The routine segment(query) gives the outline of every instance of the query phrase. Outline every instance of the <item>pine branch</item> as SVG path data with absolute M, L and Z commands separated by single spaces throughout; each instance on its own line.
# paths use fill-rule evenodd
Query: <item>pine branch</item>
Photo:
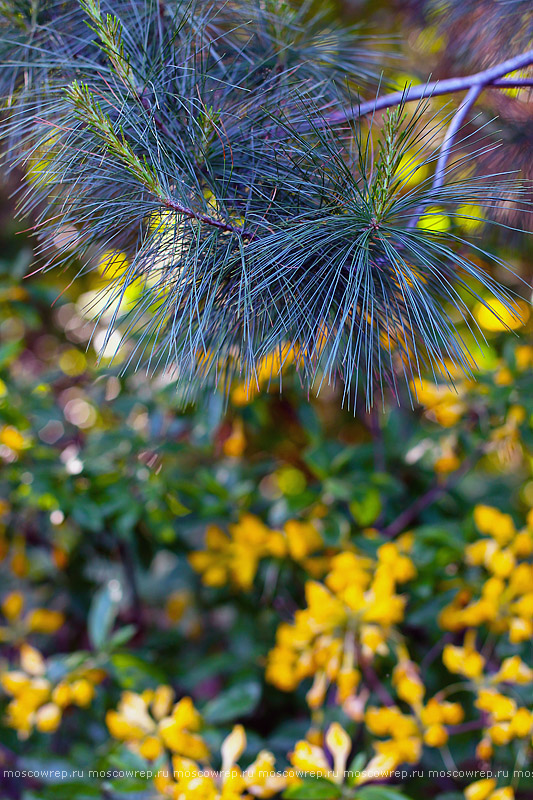
M 108 151 L 118 156 L 126 170 L 139 180 L 140 184 L 159 200 L 163 207 L 176 212 L 185 217 L 207 225 L 225 232 L 232 233 L 249 239 L 253 238 L 253 234 L 244 229 L 197 211 L 180 203 L 169 196 L 161 185 L 156 172 L 148 165 L 146 158 L 141 159 L 134 151 L 123 135 L 119 137 L 116 133 L 112 123 L 86 85 L 81 85 L 76 81 L 64 91 L 67 96 L 76 108 L 79 118 L 92 129 L 105 145 Z
M 532 61 L 531 52 L 474 76 L 415 87 L 362 104 L 354 87 L 378 86 L 375 52 L 357 30 L 333 25 L 322 15 L 311 15 L 310 6 L 236 0 L 230 4 L 181 1 L 159 13 L 150 0 L 66 0 L 60 3 L 43 1 L 45 14 L 38 22 L 21 28 L 17 19 L 0 38 L 6 65 L 0 75 L 0 90 L 9 110 L 1 121 L 8 167 L 29 167 L 29 181 L 19 192 L 19 213 L 32 215 L 46 255 L 61 229 L 76 229 L 77 250 L 55 253 L 54 264 L 80 259 L 83 270 L 92 268 L 104 250 L 127 252 L 129 266 L 110 288 L 103 304 L 123 337 L 133 337 L 132 364 L 179 371 L 185 399 L 206 384 L 229 387 L 236 373 L 248 384 L 255 383 L 266 359 L 276 378 L 290 361 L 308 388 L 341 380 L 346 403 L 363 390 L 368 408 L 377 393 L 398 395 L 398 380 L 409 383 L 423 373 L 449 377 L 450 367 L 471 371 L 471 359 L 462 338 L 461 328 L 476 336 L 468 294 L 488 307 L 490 294 L 511 310 L 513 296 L 479 267 L 480 248 L 460 239 L 455 228 L 439 234 L 417 225 L 421 210 L 431 203 L 450 211 L 466 203 L 497 205 L 525 197 L 524 187 L 504 175 L 485 179 L 457 177 L 472 154 L 448 163 L 464 121 L 483 87 L 510 85 L 504 75 Z M 427 114 L 427 102 L 407 113 L 407 103 L 416 98 L 470 89 L 448 129 Z M 367 138 L 358 122 L 361 115 L 391 106 Z M 122 308 L 129 283 L 141 280 L 144 290 L 133 310 Z M 412 183 L 417 167 L 435 168 L 435 178 Z
M 423 85 L 408 86 L 403 90 L 384 95 L 354 107 L 346 108 L 328 115 L 328 123 L 332 125 L 371 114 L 381 110 L 402 104 L 438 96 L 460 92 L 478 87 L 480 91 L 488 87 L 506 89 L 516 87 L 533 87 L 533 78 L 515 78 L 503 79 L 504 76 L 516 70 L 533 65 L 533 49 L 520 55 L 506 60 L 485 70 L 464 77 L 447 79 L 427 83 Z

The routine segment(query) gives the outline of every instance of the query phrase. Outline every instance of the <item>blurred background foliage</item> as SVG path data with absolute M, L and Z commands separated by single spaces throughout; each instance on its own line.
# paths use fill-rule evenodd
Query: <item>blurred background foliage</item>
M 241 763 L 248 765 L 263 747 L 272 752 L 283 769 L 298 740 L 321 744 L 328 726 L 339 721 L 352 739 L 351 752 L 367 764 L 376 736 L 363 711 L 394 690 L 392 653 L 376 654 L 376 683 L 365 674 L 351 706 L 330 692 L 321 702 L 310 701 L 308 676 L 288 692 L 264 672 L 279 628 L 310 602 L 305 589 L 314 580 L 322 581 L 338 553 L 356 552 L 373 559 L 383 544 L 413 530 L 408 555 L 417 571 L 401 589 L 407 605 L 398 624 L 412 663 L 421 667 L 423 684 L 432 696 L 455 683 L 450 652 L 444 665 L 440 654 L 445 645 L 462 646 L 464 629 L 477 631 L 476 646 L 494 676 L 504 659 L 516 656 L 532 667 L 533 610 L 526 603 L 508 624 L 486 613 L 464 620 L 441 616 L 450 603 L 466 609 L 492 576 L 506 582 L 518 562 L 529 565 L 533 499 L 533 348 L 529 302 L 521 302 L 521 326 L 501 309 L 502 324 L 481 306 L 472 308 L 487 340 L 481 351 L 463 331 L 479 363 L 473 379 L 453 374 L 453 385 L 422 384 L 414 408 L 406 388 L 403 407 L 342 410 L 340 390 L 324 386 L 318 398 L 305 398 L 290 365 L 285 370 L 282 395 L 266 362 L 256 391 L 233 384 L 228 404 L 222 392 L 209 392 L 197 405 L 183 407 L 180 389 L 170 377 L 122 370 L 129 351 L 112 338 L 97 360 L 106 332 L 105 314 L 94 329 L 92 321 L 114 268 L 102 255 L 96 272 L 79 276 L 75 268 L 34 274 L 34 242 L 22 223 L 14 223 L 9 196 L 14 184 L 3 186 L 0 234 L 0 564 L 3 619 L 0 630 L 4 718 L 0 761 L 4 770 L 27 769 L 143 769 L 156 761 L 148 748 L 144 754 L 108 722 L 125 691 L 140 693 L 170 685 L 178 698 L 190 695 L 203 718 L 202 738 L 215 755 L 235 723 L 244 723 L 248 740 Z M 330 12 L 398 36 L 397 85 L 474 71 L 512 54 L 531 41 L 533 20 L 527 3 L 346 0 Z M 434 769 L 514 768 L 531 757 L 531 728 L 521 737 L 489 735 L 491 708 L 478 714 L 465 693 L 460 702 L 472 728 L 457 726 L 450 741 L 424 741 L 424 754 L 409 762 Z M 530 92 L 485 91 L 472 129 L 485 124 L 484 135 L 503 140 L 502 147 L 480 158 L 478 168 L 486 173 L 510 165 L 529 177 L 532 161 Z M 11 778 L 4 772 L 4 797 L 25 799 L 155 797 L 157 789 L 143 779 Z M 531 242 L 516 231 L 495 234 L 474 218 L 463 232 L 505 258 L 519 277 L 495 276 L 525 294 L 517 278 L 530 282 Z M 27 703 L 10 715 L 15 670 L 68 688 L 70 698 L 38 716 L 37 685 L 26 686 Z M 425 776 L 392 781 L 411 798 L 460 796 L 469 779 Z M 511 568 L 465 557 L 466 546 L 510 524 L 514 532 L 497 546 L 513 555 Z M 530 218 L 509 205 L 504 220 L 517 229 L 530 230 Z M 474 510 L 488 505 L 511 517 L 481 524 Z M 337 798 L 330 784 L 291 797 Z M 518 682 L 513 702 L 531 710 L 531 693 Z M 532 797 L 533 781 L 525 777 L 512 785 L 519 797 Z M 431 107 L 446 114 L 454 100 L 434 98 Z M 388 780 L 373 800 L 390 800 L 395 794 Z M 365 796 L 362 789 L 342 787 L 346 797 Z M 439 219 L 443 226 L 466 225 L 443 214 Z M 512 549 L 508 542 L 523 529 L 525 537 Z M 512 784 L 511 779 L 488 787 L 493 793 Z M 470 800 L 485 800 L 484 787 Z M 496 587 L 501 611 L 503 584 Z

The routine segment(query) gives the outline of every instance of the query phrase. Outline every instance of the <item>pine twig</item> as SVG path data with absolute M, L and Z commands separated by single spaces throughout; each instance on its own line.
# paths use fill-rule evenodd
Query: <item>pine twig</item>
M 502 77 L 514 71 L 529 66 L 533 65 L 533 49 L 520 55 L 504 61 L 483 71 L 467 76 L 430 82 L 423 85 L 410 86 L 403 90 L 381 96 L 373 100 L 331 114 L 327 118 L 328 124 L 335 124 L 355 118 L 359 118 L 390 107 L 427 98 L 469 90 L 475 86 L 480 87 L 480 91 L 488 87 L 500 88 L 504 89 L 522 87 L 533 87 L 533 79 L 515 78 L 506 79 Z
M 436 166 L 432 189 L 436 190 L 442 187 L 444 181 L 446 165 L 449 158 L 455 137 L 459 131 L 470 109 L 474 105 L 484 86 L 475 83 L 469 90 L 464 101 L 460 106 L 454 116 L 449 125 L 441 147 L 439 158 Z
M 454 140 L 457 134 L 460 130 L 469 111 L 475 103 L 484 87 L 480 84 L 475 83 L 469 90 L 463 102 L 459 107 L 453 117 L 447 129 L 440 151 L 436 167 L 432 185 L 432 194 L 437 191 L 443 186 L 446 172 L 446 166 L 452 150 Z M 408 228 L 415 228 L 424 209 L 430 203 L 430 199 L 425 203 L 421 204 L 418 210 L 410 220 L 408 224 Z

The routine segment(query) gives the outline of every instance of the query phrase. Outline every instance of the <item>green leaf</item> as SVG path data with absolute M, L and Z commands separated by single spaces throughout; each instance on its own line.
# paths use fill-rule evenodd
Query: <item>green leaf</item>
M 152 688 L 159 684 L 164 683 L 166 679 L 165 674 L 159 669 L 153 665 L 130 653 L 114 653 L 110 659 L 116 679 L 121 688 L 128 689 L 135 691 L 141 691 L 146 688 Z
M 250 681 L 237 685 L 233 686 L 219 694 L 216 698 L 208 702 L 204 708 L 203 713 L 204 719 L 211 724 L 219 724 L 226 723 L 243 716 L 250 714 L 256 707 L 259 701 L 261 694 L 261 685 L 256 681 Z
M 127 642 L 134 636 L 137 629 L 135 625 L 128 625 L 121 628 L 114 633 L 109 639 L 108 645 L 110 649 L 113 648 L 119 647 Z
M 356 498 L 351 501 L 349 505 L 350 511 L 353 517 L 358 524 L 362 526 L 367 526 L 372 524 L 377 518 L 381 512 L 382 506 L 379 492 L 375 487 L 367 486 L 360 498 Z
M 287 800 L 334 800 L 342 795 L 340 787 L 325 778 L 320 777 L 312 779 L 304 779 L 302 783 L 288 787 L 282 795 Z
M 0 348 L 0 367 L 6 367 L 17 357 L 22 349 L 22 342 L 16 341 L 12 341 L 1 344 Z
M 111 581 L 96 593 L 93 599 L 88 616 L 88 633 L 90 641 L 94 649 L 101 650 L 107 642 L 118 612 L 118 601 L 111 588 Z
M 366 754 L 363 752 L 358 752 L 352 760 L 348 768 L 348 784 L 352 785 L 357 778 L 359 774 L 363 768 L 367 760 Z
M 42 789 L 40 794 L 36 795 L 43 800 L 85 800 L 91 798 L 97 798 L 101 797 L 101 792 L 98 786 L 90 786 L 87 782 L 73 781 L 66 781 L 62 783 L 50 785 Z

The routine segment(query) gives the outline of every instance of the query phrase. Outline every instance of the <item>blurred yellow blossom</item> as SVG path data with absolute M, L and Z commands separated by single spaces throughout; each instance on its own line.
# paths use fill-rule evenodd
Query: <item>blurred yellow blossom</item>
M 172 756 L 172 770 L 159 771 L 154 779 L 154 786 L 160 794 L 172 800 L 197 800 L 201 797 L 205 800 L 239 800 L 239 798 L 253 796 L 261 798 L 268 798 L 284 790 L 287 780 L 282 774 L 276 772 L 274 757 L 269 751 L 264 750 L 259 753 L 255 761 L 243 772 L 237 763 L 246 745 L 246 735 L 242 725 L 236 725 L 221 744 L 222 769 L 217 772 L 205 766 L 200 767 L 195 759 L 176 755 Z
M 167 748 L 174 753 L 184 757 L 204 761 L 209 753 L 207 746 L 197 732 L 200 728 L 201 720 L 189 697 L 185 697 L 173 705 L 174 693 L 170 687 L 163 685 L 153 691 L 147 690 L 141 694 L 130 691 L 123 692 L 120 702 L 116 710 L 109 710 L 106 715 L 106 723 L 111 734 L 114 738 L 125 742 L 130 748 L 149 760 L 155 760 Z
M 476 567 L 482 567 L 486 572 L 479 597 L 466 596 L 459 590 L 451 603 L 442 610 L 439 619 L 441 627 L 450 630 L 477 627 L 485 623 L 497 633 L 507 632 L 513 644 L 529 639 L 533 634 L 533 529 L 529 524 L 518 532 L 511 517 L 495 508 L 487 505 L 477 505 L 474 510 L 474 522 L 484 537 L 473 542 L 465 548 L 466 563 Z
M 306 678 L 314 679 L 306 697 L 313 709 L 323 705 L 329 685 L 337 685 L 337 702 L 342 704 L 354 695 L 360 680 L 359 661 L 361 657 L 373 659 L 375 655 L 388 651 L 387 642 L 395 624 L 401 621 L 404 613 L 405 599 L 396 593 L 396 584 L 411 580 L 416 573 L 411 561 L 398 545 L 389 542 L 379 547 L 376 560 L 351 552 L 342 552 L 332 557 L 329 571 L 323 583 L 308 581 L 305 588 L 307 608 L 297 611 L 293 623 L 282 623 L 278 628 L 275 647 L 269 653 L 266 674 L 268 680 L 282 690 L 291 691 Z M 363 650 L 358 653 L 357 640 Z
M 529 318 L 530 314 L 528 305 L 523 301 L 519 300 L 514 302 L 510 302 L 508 306 L 499 300 L 492 298 L 485 301 L 484 303 L 480 302 L 475 306 L 474 312 L 478 323 L 484 330 L 492 332 L 498 332 L 508 330 L 515 330 L 525 325 Z
M 311 570 L 316 565 L 320 570 L 323 564 L 319 561 L 315 564 L 309 557 L 316 551 L 323 547 L 323 541 L 314 523 L 289 519 L 282 530 L 269 529 L 257 516 L 245 512 L 237 522 L 228 526 L 228 535 L 219 526 L 211 525 L 207 528 L 205 540 L 206 549 L 192 552 L 188 557 L 193 568 L 202 575 L 203 583 L 212 586 L 222 586 L 229 582 L 245 591 L 251 587 L 261 560 L 268 557 L 282 558 L 288 555 Z
M 24 614 L 25 598 L 21 592 L 14 591 L 5 596 L 0 607 L 2 613 L 8 622 L 8 626 L 0 626 L 0 641 L 9 641 L 13 642 L 24 641 L 25 637 L 32 633 L 53 634 L 64 624 L 65 618 L 63 612 L 42 608 L 36 608 L 29 610 Z
M 102 670 L 90 668 L 86 669 L 82 668 L 77 669 L 55 684 L 48 675 L 48 664 L 40 652 L 25 642 L 20 649 L 20 669 L 0 671 L 0 685 L 11 698 L 6 709 L 6 723 L 16 730 L 20 739 L 27 739 L 35 726 L 41 733 L 52 733 L 59 727 L 63 710 L 69 705 L 88 706 L 94 695 L 94 685 L 100 682 L 106 676 Z M 81 697 L 75 687 L 83 683 L 90 687 L 90 697 Z

